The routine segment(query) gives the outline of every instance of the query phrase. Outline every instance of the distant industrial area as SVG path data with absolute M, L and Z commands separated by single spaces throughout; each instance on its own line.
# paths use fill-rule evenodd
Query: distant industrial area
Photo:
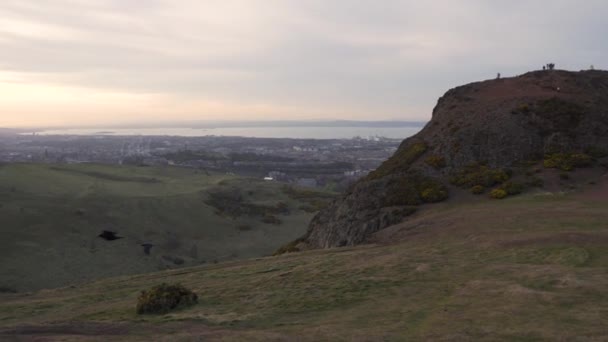
M 0 162 L 11 163 L 94 163 L 120 165 L 154 166 L 169 165 L 196 169 L 202 172 L 209 171 L 263 178 L 268 181 L 278 181 L 307 187 L 326 188 L 339 191 L 376 168 L 395 152 L 402 140 L 379 137 L 357 137 L 350 139 L 307 139 L 261 138 L 215 136 L 190 137 L 172 136 L 135 136 L 95 135 L 56 135 L 20 134 L 14 131 L 0 131 Z

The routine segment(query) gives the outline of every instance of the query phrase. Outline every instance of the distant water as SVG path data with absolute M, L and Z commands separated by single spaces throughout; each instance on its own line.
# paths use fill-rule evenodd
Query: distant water
M 422 129 L 422 125 L 418 127 L 232 127 L 210 128 L 104 128 L 68 129 L 48 130 L 35 132 L 40 135 L 106 135 L 111 136 L 115 135 L 146 136 L 177 136 L 190 137 L 214 135 L 219 136 L 235 136 L 265 138 L 290 138 L 313 139 L 349 139 L 355 137 L 369 138 L 374 136 L 397 139 L 403 139 L 413 135 Z

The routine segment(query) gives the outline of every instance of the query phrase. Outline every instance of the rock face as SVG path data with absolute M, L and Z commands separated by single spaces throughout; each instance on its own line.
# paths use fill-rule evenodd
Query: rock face
M 608 155 L 608 71 L 569 72 L 556 70 L 531 72 L 518 77 L 478 82 L 452 89 L 440 98 L 433 112 L 432 119 L 418 134 L 405 140 L 395 154 L 374 172 L 354 185 L 343 197 L 321 212 L 312 221 L 304 240 L 310 248 L 325 248 L 363 243 L 370 234 L 398 222 L 413 212 L 418 204 L 439 201 L 446 197 L 450 182 L 465 186 L 491 186 L 504 182 L 514 173 L 523 172 L 522 164 L 530 165 L 535 162 L 548 167 L 571 157 L 572 161 L 564 162 L 565 167 L 569 167 L 582 157 L 585 163 L 596 165 Z

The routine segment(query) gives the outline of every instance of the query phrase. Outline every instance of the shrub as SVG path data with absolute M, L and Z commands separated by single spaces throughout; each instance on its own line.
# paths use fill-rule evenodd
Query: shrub
M 438 170 L 444 168 L 446 165 L 445 159 L 441 156 L 433 155 L 426 158 L 425 163 L 430 166 Z
M 481 185 L 474 185 L 470 190 L 472 194 L 477 194 L 475 195 L 483 194 L 485 191 L 485 187 Z
M 452 184 L 465 188 L 480 185 L 487 187 L 502 183 L 508 180 L 511 176 L 510 170 L 498 169 L 492 169 L 480 163 L 474 163 L 465 167 L 464 169 L 457 173 L 452 175 L 450 180 Z
M 586 154 L 572 154 L 569 156 L 571 164 L 575 167 L 582 167 L 580 168 L 588 167 L 592 166 L 593 161 L 592 157 Z
M 394 173 L 407 171 L 412 164 L 426 152 L 428 146 L 423 142 L 417 142 L 400 147 L 398 151 L 390 158 L 386 161 L 377 169 L 368 175 L 368 179 L 372 180 L 381 178 Z
M 449 194 L 447 188 L 440 182 L 433 178 L 424 176 L 416 173 L 411 173 L 391 180 L 386 187 L 387 191 L 384 197 L 383 206 L 418 205 L 424 203 L 434 203 L 447 199 Z
M 500 189 L 504 190 L 509 196 L 519 194 L 523 191 L 524 188 L 522 184 L 511 182 L 507 182 L 500 186 Z
M 423 190 L 420 195 L 423 201 L 427 203 L 433 203 L 440 202 L 448 198 L 448 194 L 444 187 L 440 186 L 432 186 L 434 187 L 430 187 Z
M 198 301 L 198 296 L 190 290 L 178 284 L 172 285 L 163 283 L 152 288 L 146 291 L 142 291 L 138 298 L 136 309 L 137 314 L 164 314 L 172 310 L 182 307 L 190 306 L 196 304 Z
M 560 179 L 565 180 L 571 179 L 570 178 L 570 177 L 568 173 L 563 172 L 559 174 Z
M 559 169 L 563 171 L 572 171 L 576 167 L 584 168 L 592 166 L 593 161 L 592 157 L 586 154 L 578 153 L 574 154 L 556 153 L 546 155 L 543 164 L 545 168 L 555 168 Z
M 585 151 L 587 155 L 589 155 L 594 158 L 598 158 L 596 159 L 602 158 L 608 156 L 608 150 L 603 149 L 599 147 L 593 146 L 592 147 L 588 147 Z
M 282 246 L 276 251 L 273 254 L 273 256 L 276 256 L 288 253 L 298 252 L 301 250 L 296 246 L 299 244 L 303 242 L 305 240 L 302 238 L 300 238 L 293 241 L 286 244 L 286 245 Z
M 502 189 L 498 188 L 497 189 L 493 189 L 490 193 L 490 196 L 495 199 L 503 199 L 507 197 L 508 195 L 506 191 Z

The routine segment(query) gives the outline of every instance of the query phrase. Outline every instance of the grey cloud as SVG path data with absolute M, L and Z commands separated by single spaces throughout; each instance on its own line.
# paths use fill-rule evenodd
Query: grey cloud
M 0 3 L 0 70 L 23 73 L 50 83 L 134 92 L 162 93 L 179 96 L 214 98 L 219 101 L 272 103 L 299 106 L 359 108 L 380 117 L 427 118 L 436 98 L 449 88 L 462 83 L 491 77 L 500 71 L 505 75 L 521 73 L 551 60 L 566 68 L 580 69 L 592 64 L 602 67 L 608 53 L 607 23 L 608 5 L 605 1 L 526 1 L 492 2 L 476 0 L 422 2 L 389 0 L 226 1 L 8 1 Z M 426 107 L 425 113 L 406 111 L 412 107 Z

